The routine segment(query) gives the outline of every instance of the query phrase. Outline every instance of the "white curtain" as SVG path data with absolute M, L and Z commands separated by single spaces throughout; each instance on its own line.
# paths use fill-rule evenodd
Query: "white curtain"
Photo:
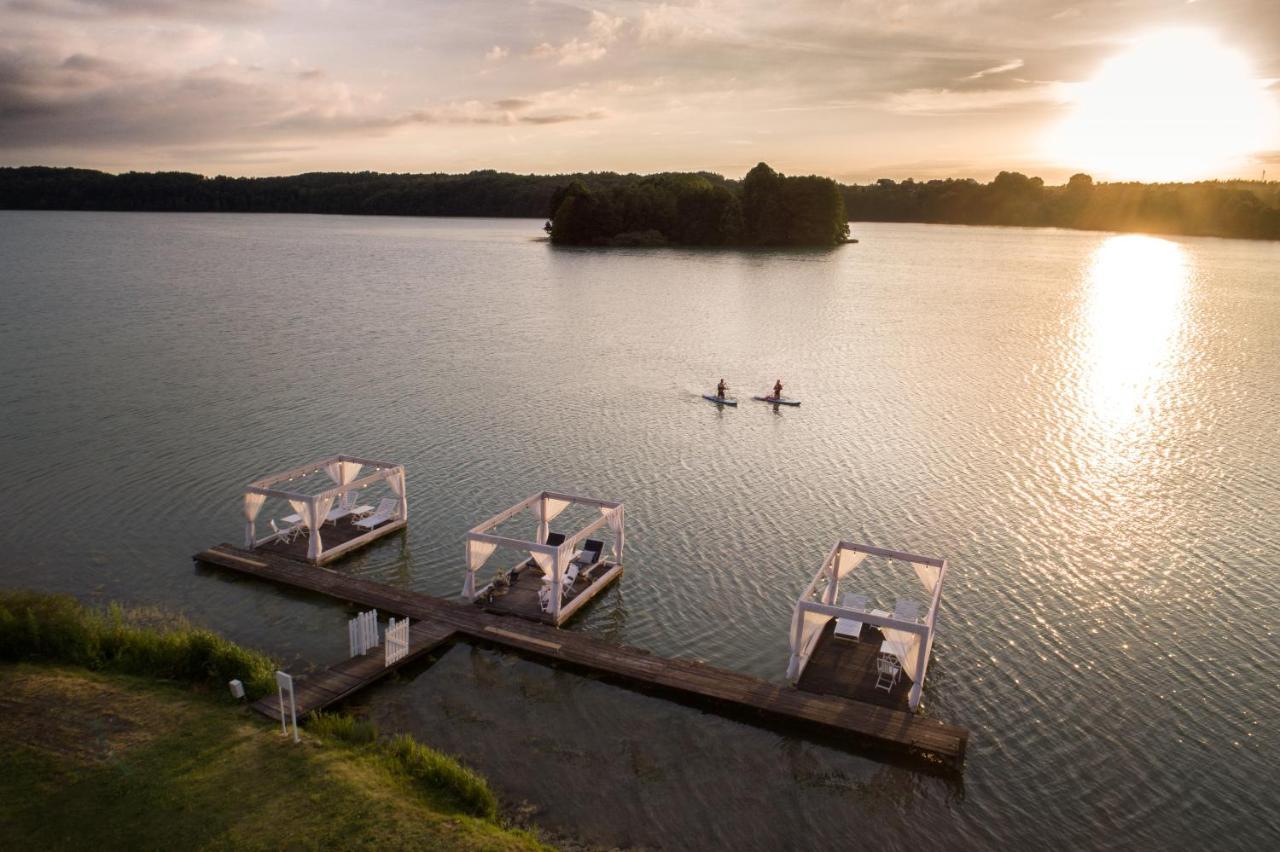
M 407 503 L 405 481 L 405 474 L 403 469 L 399 469 L 394 473 L 388 476 L 386 480 L 389 488 L 399 499 L 399 518 L 402 520 L 407 520 Z
M 534 561 L 543 572 L 546 577 L 551 581 L 555 560 L 552 554 L 530 551 L 530 555 Z
M 475 541 L 468 539 L 466 543 L 467 573 L 464 582 L 463 596 L 469 600 L 473 599 L 475 595 L 475 576 L 496 549 L 496 544 L 492 543 Z
M 245 546 L 248 550 L 254 547 L 256 539 L 255 521 L 266 499 L 266 495 L 255 493 L 246 493 L 244 497 L 243 512 L 246 522 L 245 533 Z
M 324 464 L 324 469 L 329 478 L 338 485 L 344 485 L 354 481 L 363 466 L 361 463 L 344 461 L 335 461 Z
M 311 531 L 308 542 L 308 559 L 318 560 L 322 552 L 321 528 L 334 504 L 336 497 L 335 495 L 314 496 L 311 501 L 308 524 Z
M 857 551 L 841 548 L 837 555 L 836 564 L 836 577 L 841 578 L 845 577 L 857 567 L 860 563 L 866 559 L 867 554 Z
M 545 543 L 549 534 L 549 524 L 570 505 L 571 501 L 555 498 L 545 497 L 533 505 L 535 509 L 539 514 L 539 523 L 537 539 L 537 543 Z
M 817 638 L 830 618 L 825 615 L 798 608 L 793 616 L 791 635 L 792 649 L 791 659 L 788 668 L 788 678 L 793 681 L 798 679 L 806 662 L 811 654 Z
M 915 679 L 917 656 L 922 638 L 918 634 L 886 627 L 879 627 L 885 638 L 881 651 L 890 653 L 898 658 L 904 671 Z
M 925 589 L 927 594 L 926 601 L 931 602 L 940 576 L 941 568 L 930 565 L 919 563 L 911 563 L 914 570 Z
M 600 511 L 605 518 L 609 527 L 615 536 L 611 547 L 612 554 L 616 562 L 621 562 L 624 549 L 624 524 L 623 505 L 613 508 L 601 507 Z

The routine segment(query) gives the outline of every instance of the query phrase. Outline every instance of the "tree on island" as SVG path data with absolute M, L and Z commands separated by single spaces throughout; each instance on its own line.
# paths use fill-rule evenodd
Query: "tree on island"
M 655 175 L 595 192 L 577 180 L 554 192 L 550 203 L 548 229 L 553 243 L 566 245 L 811 246 L 827 247 L 844 242 L 849 234 L 842 196 L 834 180 L 818 177 L 785 177 L 762 162 L 745 177 L 740 191 L 712 183 L 705 176 L 677 173 Z

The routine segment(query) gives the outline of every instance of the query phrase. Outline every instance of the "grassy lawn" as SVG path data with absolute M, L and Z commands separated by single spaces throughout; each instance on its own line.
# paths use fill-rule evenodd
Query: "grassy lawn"
M 137 676 L 42 664 L 4 663 L 0 665 L 0 849 L 65 848 L 120 849 L 305 849 L 312 848 L 543 849 L 529 834 L 505 829 L 492 820 L 470 816 L 465 805 L 392 749 L 303 733 L 303 743 L 295 744 L 264 720 L 213 695 Z

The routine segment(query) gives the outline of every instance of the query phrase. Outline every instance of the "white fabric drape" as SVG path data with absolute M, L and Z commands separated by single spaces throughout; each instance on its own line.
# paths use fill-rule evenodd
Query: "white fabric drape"
M 926 601 L 931 601 L 937 585 L 941 569 L 931 565 L 920 563 L 911 563 L 914 570 L 925 589 L 927 594 Z
M 624 550 L 624 524 L 623 505 L 613 508 L 601 507 L 600 511 L 605 518 L 610 529 L 614 535 L 614 540 L 611 546 L 611 551 L 616 562 L 621 562 Z
M 898 658 L 904 671 L 914 676 L 917 656 L 921 638 L 918 634 L 886 627 L 879 627 L 885 638 L 882 647 L 882 651 L 892 654 Z
M 308 541 L 308 559 L 318 560 L 322 552 L 321 528 L 334 504 L 336 499 L 335 495 L 312 497 L 309 514 L 308 525 L 311 531 Z
M 545 543 L 549 534 L 549 524 L 570 505 L 571 501 L 556 498 L 544 497 L 533 505 L 539 516 L 539 524 L 536 542 L 540 544 Z
M 266 499 L 266 495 L 255 493 L 246 493 L 244 497 L 243 512 L 246 522 L 245 533 L 245 548 L 250 549 L 255 546 L 256 538 L 255 521 Z
M 325 464 L 324 468 L 326 473 L 332 481 L 339 485 L 345 485 L 355 480 L 363 466 L 363 463 L 348 461 L 336 461 Z
M 860 563 L 866 559 L 867 554 L 857 551 L 850 550 L 842 548 L 837 555 L 835 568 L 837 579 L 842 578 L 846 576 L 856 568 Z
M 545 577 L 549 580 L 553 579 L 552 573 L 554 566 L 554 556 L 551 554 L 531 551 L 530 555 L 534 561 L 543 572 Z
M 404 469 L 400 469 L 387 477 L 386 481 L 390 489 L 396 496 L 399 500 L 399 518 L 402 520 L 407 520 L 407 504 Z
M 466 544 L 467 571 L 464 583 L 463 596 L 469 600 L 474 598 L 475 592 L 475 576 L 496 549 L 496 544 L 491 543 L 468 540 Z
M 792 654 L 788 669 L 788 678 L 794 681 L 798 678 L 813 649 L 815 643 L 823 628 L 830 619 L 828 616 L 806 610 L 797 610 L 793 617 L 791 634 Z

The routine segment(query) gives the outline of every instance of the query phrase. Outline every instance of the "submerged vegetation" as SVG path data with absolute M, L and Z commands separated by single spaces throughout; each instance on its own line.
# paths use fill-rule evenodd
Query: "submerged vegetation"
M 749 200 L 748 178 L 737 182 L 708 172 L 641 175 L 604 172 L 548 176 L 479 171 L 463 174 L 311 173 L 287 177 L 251 178 L 212 177 L 177 172 L 112 174 L 75 168 L 0 168 L 0 209 L 33 209 L 542 217 L 564 215 L 562 242 L 606 240 L 617 243 L 746 244 L 829 244 L 839 233 L 831 190 L 836 190 L 850 221 L 867 221 L 1036 226 L 1267 239 L 1280 239 L 1280 182 L 1220 181 L 1158 184 L 1097 183 L 1082 173 L 1060 187 L 1016 172 L 1002 172 L 988 184 L 971 179 L 880 181 L 864 185 L 840 185 L 823 178 L 787 177 L 779 184 L 766 173 L 756 175 L 772 201 Z M 570 197 L 591 199 L 571 207 L 592 209 L 590 218 L 578 209 L 559 211 Z M 791 220 L 797 210 L 805 221 Z
M 0 661 L 36 660 L 77 665 L 91 669 L 143 675 L 224 689 L 230 679 L 241 679 L 250 698 L 273 691 L 275 665 L 267 655 L 241 647 L 211 631 L 193 626 L 182 619 L 148 610 L 127 610 L 114 603 L 104 611 L 91 609 L 69 596 L 16 591 L 0 591 Z

